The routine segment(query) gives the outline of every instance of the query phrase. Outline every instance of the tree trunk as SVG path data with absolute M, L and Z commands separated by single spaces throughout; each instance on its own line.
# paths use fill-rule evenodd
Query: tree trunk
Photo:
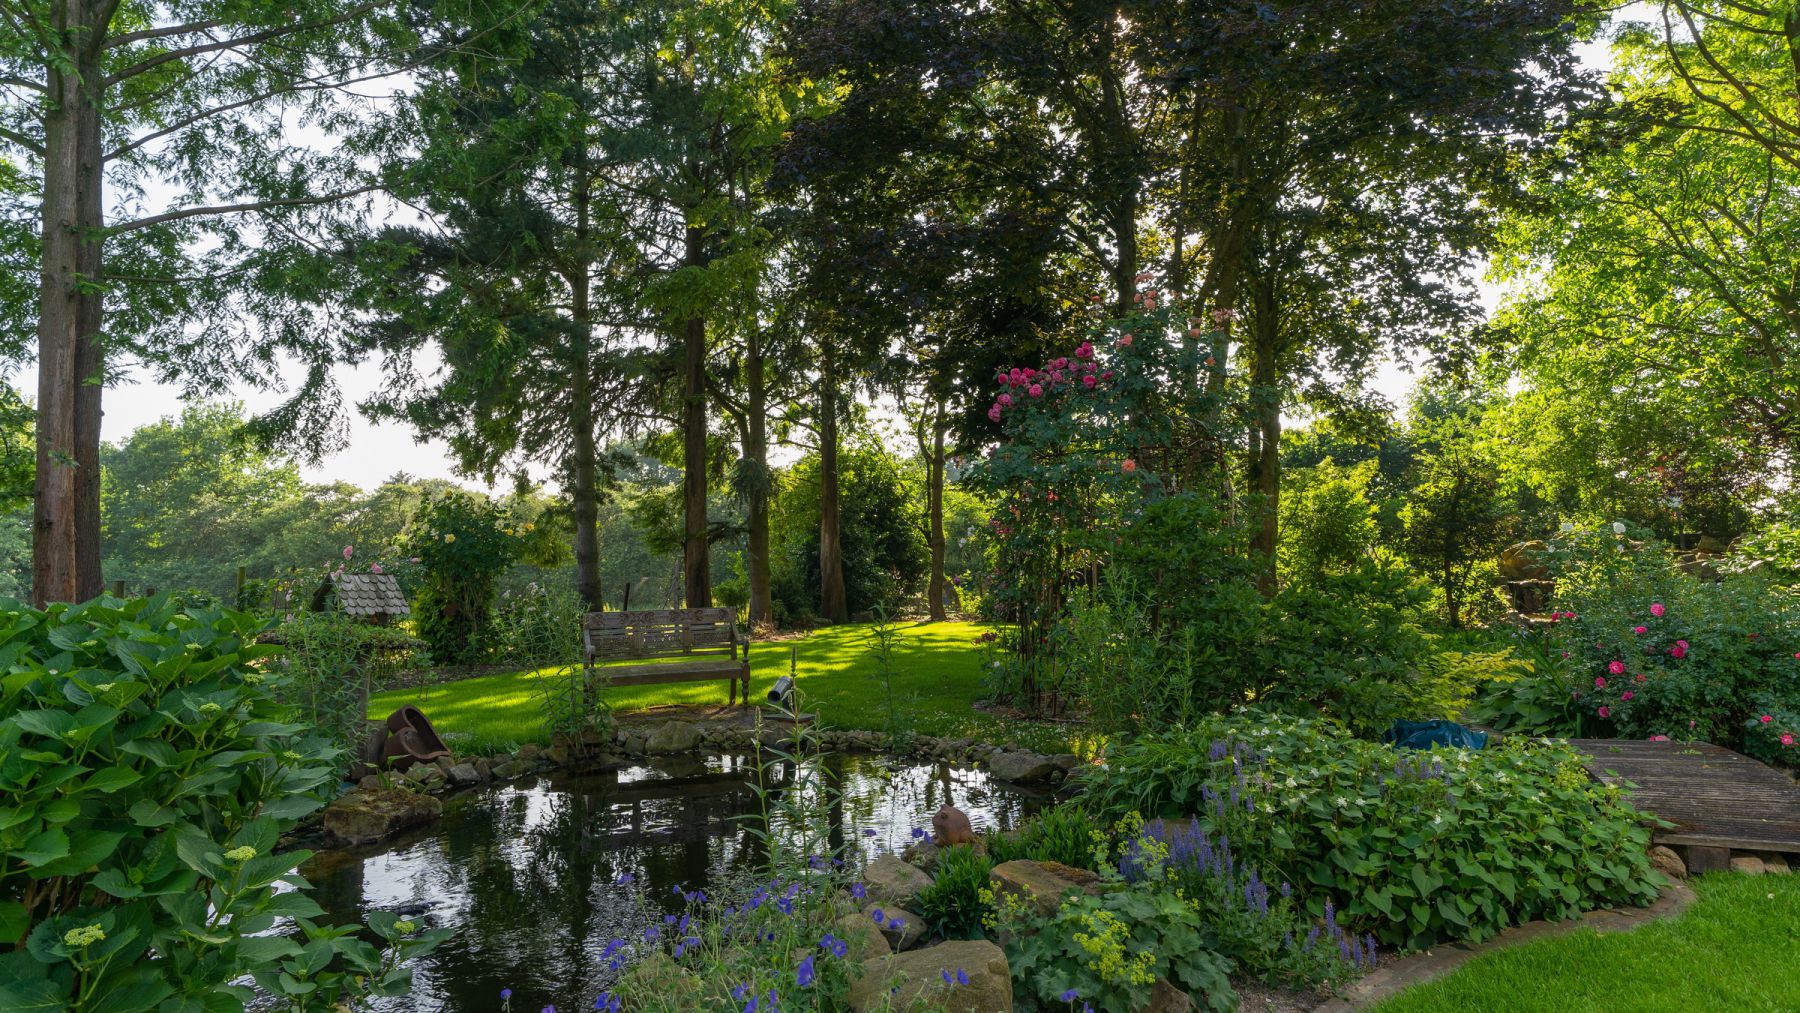
M 928 590 L 928 604 L 930 619 L 943 622 L 947 617 L 946 601 L 947 585 L 945 570 L 946 554 L 943 508 L 945 473 L 945 446 L 946 426 L 943 402 L 937 403 L 932 423 L 933 439 L 928 462 L 928 540 L 931 558 L 931 566 Z
M 1275 590 L 1280 478 L 1281 396 L 1277 364 L 1279 324 L 1273 279 L 1265 276 L 1254 280 L 1255 315 L 1252 337 L 1251 399 L 1252 423 L 1256 438 L 1252 441 L 1248 472 L 1252 491 L 1259 497 L 1258 526 L 1251 542 L 1251 552 L 1259 561 L 1258 587 L 1266 596 Z
M 749 605 L 749 620 L 752 626 L 772 621 L 773 614 L 769 519 L 770 474 L 767 459 L 766 419 L 767 405 L 764 355 L 759 329 L 752 327 L 748 336 L 746 363 L 747 382 L 746 425 L 747 438 L 744 453 L 751 472 L 746 477 L 750 484 L 747 499 Z
M 96 281 L 101 271 L 101 231 L 103 227 L 101 129 L 95 83 L 103 79 L 90 35 L 99 28 L 86 23 L 90 13 L 81 0 L 66 0 L 55 7 L 54 28 L 74 61 L 71 67 L 50 69 L 45 134 L 39 328 L 39 371 L 33 545 L 33 600 L 38 603 L 84 601 L 103 591 L 100 562 L 99 455 L 103 353 L 100 343 L 102 304 Z
M 584 264 L 570 278 L 573 289 L 573 313 L 577 327 L 572 359 L 571 419 L 573 448 L 570 473 L 576 571 L 576 590 L 588 611 L 599 611 L 604 603 L 599 568 L 597 443 L 594 418 L 592 378 L 589 288 Z
M 822 342 L 819 417 L 820 488 L 820 524 L 821 616 L 835 623 L 846 622 L 848 617 L 841 547 L 841 526 L 839 492 L 837 411 L 837 380 L 832 347 L 828 338 Z
M 1136 230 L 1141 188 L 1139 171 L 1138 142 L 1120 75 L 1114 63 L 1116 26 L 1108 21 L 1101 51 L 1100 118 L 1106 135 L 1100 139 L 1100 147 L 1109 153 L 1110 165 L 1102 170 L 1113 176 L 1114 195 L 1107 208 L 1108 224 L 1113 234 L 1115 259 L 1112 269 L 1116 315 L 1125 316 L 1133 312 L 1140 259 Z
M 706 343 L 704 318 L 693 316 L 684 323 L 684 404 L 683 423 L 684 445 L 684 546 L 683 561 L 685 606 L 689 608 L 706 607 L 711 605 L 708 542 L 707 416 L 704 381 Z M 686 234 L 685 266 L 701 266 L 705 263 L 704 231 L 701 226 L 689 224 Z

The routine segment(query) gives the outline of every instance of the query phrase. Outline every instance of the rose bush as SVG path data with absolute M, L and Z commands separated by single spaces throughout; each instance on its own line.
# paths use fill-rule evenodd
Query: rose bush
M 1552 545 L 1558 581 L 1555 620 L 1547 635 L 1572 672 L 1576 702 L 1595 730 L 1623 737 L 1705 740 L 1788 765 L 1800 762 L 1800 751 L 1793 744 L 1800 731 L 1800 597 L 1755 573 L 1730 575 L 1719 581 L 1698 580 L 1670 564 L 1670 556 L 1654 543 L 1636 544 L 1605 529 L 1597 532 L 1564 532 Z

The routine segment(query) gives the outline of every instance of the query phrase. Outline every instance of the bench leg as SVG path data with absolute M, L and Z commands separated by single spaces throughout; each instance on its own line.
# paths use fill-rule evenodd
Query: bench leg
M 737 698 L 738 680 L 734 677 L 728 680 L 730 688 L 730 693 L 729 706 L 736 706 L 737 702 Z

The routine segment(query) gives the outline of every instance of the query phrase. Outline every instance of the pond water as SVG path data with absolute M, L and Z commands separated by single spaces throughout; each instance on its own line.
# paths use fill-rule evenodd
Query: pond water
M 759 772 L 751 757 L 677 758 L 609 773 L 548 775 L 451 798 L 439 823 L 365 848 L 323 853 L 303 868 L 330 923 L 360 922 L 371 910 L 400 910 L 428 926 L 455 928 L 456 935 L 416 965 L 414 993 L 376 1009 L 433 1013 L 488 1013 L 498 1009 L 501 988 L 514 989 L 513 1009 L 534 1013 L 553 1001 L 562 1009 L 585 1009 L 610 978 L 599 955 L 610 939 L 642 932 L 642 901 L 674 910 L 673 886 L 707 889 L 759 868 L 766 851 L 754 829 L 769 800 L 824 778 L 842 788 L 822 812 L 833 846 L 866 856 L 902 850 L 945 800 L 967 812 L 977 829 L 1012 829 L 1049 799 L 990 782 L 983 771 L 857 755 L 827 755 L 817 771 L 778 766 Z

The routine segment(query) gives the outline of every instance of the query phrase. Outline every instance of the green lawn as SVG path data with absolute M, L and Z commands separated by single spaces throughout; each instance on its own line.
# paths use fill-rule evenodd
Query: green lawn
M 1063 748 L 1067 731 L 1048 724 L 1001 720 L 973 710 L 972 705 L 982 694 L 980 669 L 985 655 L 977 639 L 986 627 L 976 623 L 946 622 L 899 626 L 902 642 L 895 654 L 894 698 L 904 726 L 921 733 L 1013 741 L 1039 748 Z M 756 643 L 750 651 L 753 699 L 761 699 L 776 678 L 787 673 L 792 648 L 806 710 L 818 712 L 828 727 L 884 730 L 887 726 L 886 692 L 869 651 L 870 626 L 854 624 L 827 628 L 797 639 Z M 558 672 L 554 668 L 469 679 L 440 686 L 382 692 L 371 701 L 371 715 L 379 717 L 406 703 L 419 705 L 439 730 L 489 742 L 543 741 L 539 697 L 533 683 Z M 618 713 L 664 704 L 721 705 L 728 701 L 725 681 L 627 687 L 609 691 L 609 702 Z
M 1800 876 L 1753 876 L 1719 873 L 1691 881 L 1700 899 L 1679 917 L 1620 934 L 1600 935 L 1587 930 L 1480 956 L 1444 979 L 1411 989 L 1374 1008 L 1379 1013 L 1551 1013 L 1688 1013 L 1693 1010 L 1768 1013 L 1800 1011 Z

